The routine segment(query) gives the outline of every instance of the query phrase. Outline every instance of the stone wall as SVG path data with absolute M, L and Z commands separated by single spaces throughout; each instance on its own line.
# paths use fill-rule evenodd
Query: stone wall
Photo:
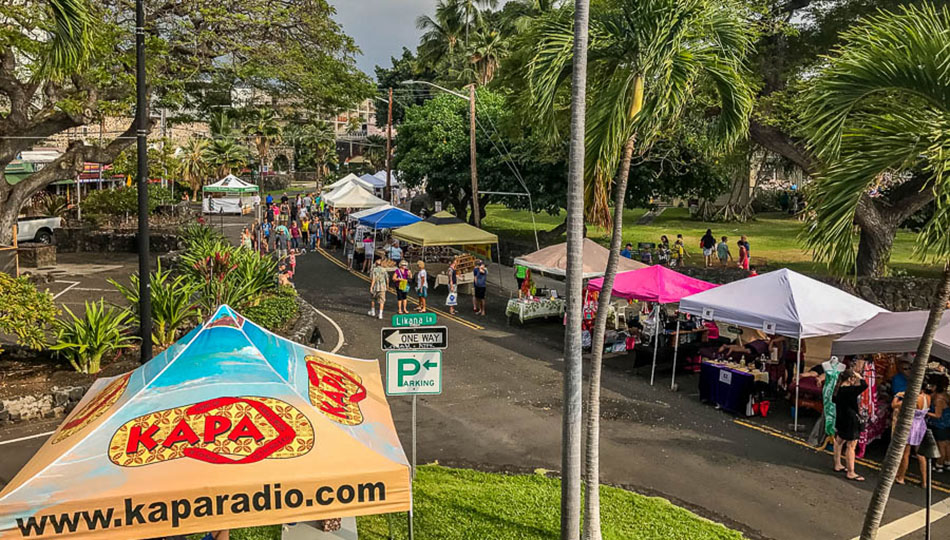
M 137 251 L 137 234 L 133 232 L 115 231 L 105 231 L 74 227 L 68 227 L 55 230 L 54 242 L 59 253 L 74 252 L 126 252 L 133 253 Z M 173 231 L 152 231 L 150 235 L 150 252 L 163 253 L 179 249 L 179 240 L 177 234 Z
M 70 386 L 68 387 L 53 387 L 48 393 L 24 396 L 9 400 L 0 400 L 0 425 L 22 422 L 38 419 L 63 417 L 73 409 L 89 388 L 85 386 Z

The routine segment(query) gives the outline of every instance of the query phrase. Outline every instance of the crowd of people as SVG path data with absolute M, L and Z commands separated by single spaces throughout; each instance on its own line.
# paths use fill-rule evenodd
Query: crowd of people
M 703 265 L 707 268 L 715 266 L 725 267 L 732 263 L 753 275 L 757 275 L 755 269 L 751 264 L 751 246 L 746 236 L 742 235 L 735 245 L 736 251 L 735 256 L 730 248 L 728 236 L 721 236 L 718 241 L 710 229 L 707 230 L 700 240 L 698 247 L 703 256 Z M 620 254 L 626 258 L 637 259 L 646 264 L 659 264 L 673 268 L 684 266 L 692 256 L 685 243 L 682 234 L 677 234 L 675 240 L 671 243 L 668 235 L 661 235 L 658 243 L 640 243 L 639 248 L 635 250 L 632 243 L 626 243 Z

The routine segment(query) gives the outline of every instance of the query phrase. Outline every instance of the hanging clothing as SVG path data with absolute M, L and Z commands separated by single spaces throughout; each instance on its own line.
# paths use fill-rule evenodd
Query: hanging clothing
M 845 368 L 844 364 L 839 362 L 836 359 L 827 361 L 811 369 L 819 375 L 823 374 L 825 378 L 822 386 L 823 414 L 825 421 L 825 434 L 829 436 L 835 436 L 836 416 L 836 406 L 833 399 L 838 377 Z
M 869 428 L 872 420 L 877 418 L 878 412 L 878 404 L 877 383 L 876 378 L 877 368 L 875 362 L 866 362 L 863 372 L 860 374 L 865 382 L 867 382 L 868 387 L 859 397 L 859 415 L 868 422 L 858 438 L 857 453 L 863 456 L 865 447 L 871 440 L 870 438 L 871 434 Z
M 910 433 L 908 440 L 908 444 L 912 446 L 919 446 L 921 443 L 927 431 L 926 420 L 926 415 L 930 407 L 930 397 L 924 394 L 924 404 L 923 408 L 915 408 L 913 420 Z

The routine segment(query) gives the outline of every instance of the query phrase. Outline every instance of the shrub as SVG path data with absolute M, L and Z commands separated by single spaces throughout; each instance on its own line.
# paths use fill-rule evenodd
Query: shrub
M 200 223 L 191 223 L 180 228 L 178 232 L 179 237 L 184 243 L 187 250 L 200 249 L 199 246 L 217 243 L 222 243 L 226 240 L 222 233 L 218 230 Z
M 249 250 L 234 247 L 219 239 L 195 235 L 189 248 L 180 256 L 179 269 L 196 288 L 199 304 L 210 313 L 222 302 L 240 310 L 257 304 L 262 294 L 276 288 L 276 263 L 270 258 Z
M 0 271 L 0 333 L 15 336 L 17 344 L 39 350 L 46 345 L 46 329 L 53 324 L 58 313 L 51 296 L 47 293 L 41 292 L 25 278 L 14 278 Z
M 131 320 L 131 313 L 127 310 L 110 307 L 106 310 L 103 300 L 97 302 L 85 302 L 85 312 L 83 318 L 78 318 L 69 308 L 65 308 L 71 320 L 56 320 L 57 342 L 50 348 L 69 360 L 70 364 L 80 373 L 94 374 L 99 372 L 103 357 L 118 350 L 131 347 L 135 338 L 127 334 L 128 325 Z
M 137 186 L 123 187 L 111 189 L 93 191 L 82 201 L 81 206 L 85 214 L 90 215 L 120 216 L 131 215 L 137 215 L 138 211 Z M 148 188 L 149 194 L 149 214 L 154 213 L 156 208 L 163 204 L 169 204 L 174 202 L 170 190 L 151 183 Z
M 281 287 L 277 292 L 263 297 L 257 305 L 245 309 L 243 313 L 250 320 L 272 331 L 277 331 L 285 328 L 288 323 L 296 317 L 299 311 L 299 307 L 296 301 L 296 291 L 291 287 Z
M 160 261 L 157 270 L 150 274 L 151 310 L 153 324 L 152 340 L 155 345 L 163 348 L 173 344 L 182 330 L 186 330 L 199 319 L 200 312 L 194 298 L 196 286 L 188 280 L 186 276 L 180 275 L 173 278 L 169 271 L 163 271 Z M 128 287 L 113 280 L 108 281 L 130 302 L 133 321 L 138 322 L 139 306 L 139 280 L 137 274 L 133 274 L 130 278 Z

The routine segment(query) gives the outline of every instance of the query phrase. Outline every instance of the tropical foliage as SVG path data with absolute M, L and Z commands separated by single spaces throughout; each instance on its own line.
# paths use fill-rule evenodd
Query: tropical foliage
M 134 184 L 130 187 L 121 187 L 92 191 L 82 200 L 81 205 L 85 215 L 89 217 L 101 216 L 106 217 L 113 217 L 136 216 L 138 212 L 138 186 Z M 171 204 L 175 202 L 170 190 L 157 184 L 148 184 L 148 190 L 149 194 L 148 201 L 149 214 L 154 213 L 157 207 L 164 204 Z
M 40 350 L 46 343 L 46 332 L 58 313 L 50 294 L 40 291 L 26 277 L 14 278 L 3 272 L 0 272 L 0 306 L 0 333 L 15 337 L 18 345 Z
M 192 137 L 185 144 L 181 149 L 181 153 L 180 157 L 181 163 L 181 175 L 182 179 L 192 192 L 192 196 L 197 196 L 209 175 L 211 170 L 207 157 L 209 151 L 210 141 L 204 138 Z
M 165 348 L 174 343 L 182 332 L 197 322 L 200 314 L 194 295 L 197 287 L 182 275 L 172 276 L 171 272 L 162 269 L 160 262 L 158 268 L 150 274 L 150 301 L 152 321 L 152 341 L 158 348 Z M 129 284 L 125 285 L 113 280 L 108 280 L 127 300 L 133 320 L 138 323 L 140 293 L 138 274 L 132 274 L 129 279 Z
M 76 371 L 87 374 L 95 374 L 100 371 L 102 360 L 119 350 L 131 347 L 137 338 L 129 334 L 129 325 L 132 319 L 131 313 L 123 308 L 105 307 L 104 301 L 86 303 L 82 317 L 75 315 L 69 308 L 64 306 L 69 318 L 65 320 L 57 319 L 54 324 L 56 331 L 56 344 L 49 348 L 69 361 Z

